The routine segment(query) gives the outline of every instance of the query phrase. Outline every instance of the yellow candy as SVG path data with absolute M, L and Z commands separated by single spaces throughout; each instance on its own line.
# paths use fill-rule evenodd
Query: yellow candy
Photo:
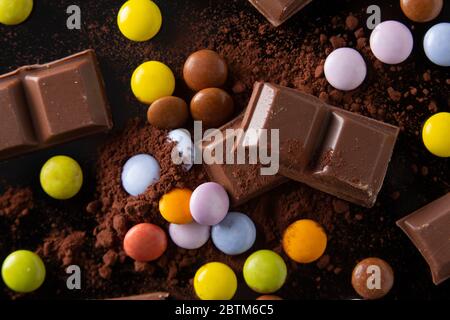
M 33 7 L 33 0 L 0 0 L 0 23 L 7 25 L 16 25 L 21 23 L 27 19 L 31 12 Z
M 155 3 L 149 0 L 129 0 L 122 6 L 118 14 L 117 20 L 118 26 L 124 36 L 133 41 L 146 41 L 154 37 L 160 30 L 162 23 L 162 18 L 161 11 Z
M 131 87 L 134 94 L 139 101 L 146 104 L 150 104 L 160 98 L 172 95 L 175 89 L 175 78 L 169 67 L 162 63 L 157 61 L 150 61 L 142 64 L 134 71 L 131 81 Z
M 196 273 L 194 279 L 194 289 L 198 297 L 202 300 L 231 300 L 233 297 L 237 289 L 237 279 L 235 274 L 231 268 L 222 263 L 216 262 L 204 264 Z
M 321 257 L 326 249 L 327 241 L 327 237 L 322 227 L 313 220 L 303 219 L 304 220 L 299 220 L 290 225 L 285 232 L 283 238 L 283 248 L 287 255 L 293 260 L 299 263 L 309 263 L 314 261 Z
M 40 178 L 41 185 L 44 191 L 51 197 L 60 200 L 65 200 L 73 197 L 80 191 L 83 181 L 83 177 L 82 170 L 77 162 L 71 158 L 66 156 L 55 156 L 48 160 L 41 169 Z
M 439 157 L 450 157 L 450 113 L 446 112 L 442 112 L 434 115 L 427 120 L 423 128 L 422 134 L 422 138 L 425 145 L 428 150 L 433 154 Z
M 190 200 L 192 193 L 192 191 L 188 189 L 179 189 L 177 188 L 164 195 L 159 202 L 159 208 L 160 212 L 164 219 L 171 223 L 180 224 L 184 224 L 191 223 L 193 219 L 190 212 Z

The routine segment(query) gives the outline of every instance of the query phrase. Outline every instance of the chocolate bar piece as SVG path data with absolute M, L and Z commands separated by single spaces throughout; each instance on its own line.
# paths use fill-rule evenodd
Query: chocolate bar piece
M 276 27 L 283 23 L 295 14 L 312 1 L 313 0 L 249 0 L 251 4 L 257 8 L 260 13 L 266 17 L 266 19 Z
M 106 131 L 112 128 L 112 123 L 109 106 L 105 94 L 103 82 L 95 55 L 94 50 L 88 50 L 54 62 L 42 65 L 25 66 L 7 74 L 0 76 L 0 112 L 2 116 L 0 120 L 0 159 L 5 159 L 10 157 L 70 141 L 87 135 Z
M 406 234 L 411 240 L 420 252 L 427 262 L 431 270 L 433 281 L 436 285 L 440 284 L 450 277 L 450 193 L 440 198 L 398 221 L 397 224 Z
M 320 99 L 293 89 L 267 83 L 256 83 L 252 97 L 245 113 L 242 125 L 243 130 L 278 129 L 280 138 L 279 146 L 280 174 L 351 202 L 367 207 L 373 206 L 383 183 L 387 169 L 399 131 L 399 128 L 325 104 Z M 245 147 L 256 147 L 259 143 L 259 139 L 249 139 L 246 132 L 238 141 Z M 273 153 L 278 149 L 268 145 Z
M 285 177 L 278 175 L 260 175 L 261 164 L 249 164 L 248 158 L 244 159 L 244 164 L 237 164 L 237 151 L 234 147 L 238 137 L 235 133 L 227 132 L 226 129 L 239 129 L 243 118 L 242 114 L 219 129 L 222 134 L 223 139 L 213 139 L 207 135 L 202 142 L 202 151 L 215 156 L 214 150 L 219 146 L 224 150 L 227 150 L 227 139 L 234 156 L 235 164 L 215 163 L 203 165 L 211 181 L 221 184 L 227 191 L 230 197 L 231 203 L 234 207 L 238 206 L 274 188 L 287 181 Z

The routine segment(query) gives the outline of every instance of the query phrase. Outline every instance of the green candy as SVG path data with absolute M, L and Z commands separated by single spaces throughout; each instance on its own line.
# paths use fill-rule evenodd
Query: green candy
M 46 271 L 44 264 L 40 257 L 36 254 L 27 250 L 19 250 L 10 254 L 4 261 L 2 267 L 2 278 L 6 285 L 12 290 L 19 293 L 28 293 L 37 290 L 43 283 L 45 279 Z

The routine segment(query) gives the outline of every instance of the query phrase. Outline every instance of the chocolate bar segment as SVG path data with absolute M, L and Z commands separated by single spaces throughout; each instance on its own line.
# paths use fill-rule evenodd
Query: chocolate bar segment
M 295 14 L 312 1 L 313 0 L 249 0 L 252 5 L 256 7 L 261 14 L 265 16 L 268 21 L 277 27 L 283 23 Z
M 112 126 L 110 111 L 105 94 L 103 82 L 95 55 L 91 49 L 60 60 L 42 65 L 25 66 L 0 77 L 0 106 L 2 113 L 7 116 L 0 119 L 0 160 L 16 155 L 76 139 L 94 133 L 108 131 Z
M 396 127 L 325 104 L 320 99 L 296 90 L 267 83 L 256 83 L 252 97 L 245 113 L 242 125 L 244 130 L 253 129 L 279 130 L 280 141 L 279 146 L 280 174 L 294 180 L 307 184 L 312 187 L 351 202 L 367 207 L 373 206 L 383 183 L 387 169 L 399 131 Z M 247 131 L 238 142 L 243 145 L 256 145 L 259 141 L 249 141 Z M 271 152 L 277 152 L 270 145 Z
M 218 147 L 223 148 L 222 150 L 226 150 L 228 143 L 234 155 L 235 164 L 217 163 L 212 163 L 203 165 L 211 181 L 221 184 L 227 191 L 230 197 L 231 202 L 234 207 L 238 206 L 280 185 L 289 180 L 284 177 L 279 175 L 261 175 L 261 164 L 251 164 L 248 158 L 243 159 L 244 164 L 237 163 L 237 151 L 234 147 L 238 137 L 235 132 L 227 131 L 227 129 L 240 129 L 243 117 L 241 115 L 219 129 L 222 134 L 223 139 L 214 139 L 210 136 L 206 136 L 202 142 L 202 151 L 215 156 L 214 150 Z M 216 160 L 222 160 L 218 156 Z
M 427 262 L 431 270 L 433 281 L 436 285 L 440 284 L 450 277 L 450 193 L 440 198 L 398 221 L 397 224 L 406 234 L 411 240 L 420 252 Z

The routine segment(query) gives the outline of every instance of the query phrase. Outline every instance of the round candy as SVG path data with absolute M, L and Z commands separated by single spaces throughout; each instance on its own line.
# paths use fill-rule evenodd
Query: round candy
M 54 156 L 47 161 L 42 168 L 40 174 L 40 182 L 43 189 L 50 197 L 60 200 L 64 200 L 72 198 L 80 191 L 83 181 L 83 175 L 82 170 L 78 163 L 72 158 L 65 156 Z
M 190 211 L 189 205 L 192 191 L 188 189 L 183 189 L 177 188 L 172 190 L 161 198 L 159 202 L 159 208 L 160 212 L 164 219 L 171 223 L 180 224 L 185 224 L 189 223 L 193 221 Z
M 172 95 L 175 89 L 175 78 L 169 67 L 162 63 L 157 61 L 149 61 L 140 65 L 134 72 L 131 79 L 131 87 L 134 94 L 139 101 L 146 104 L 150 104 L 163 97 L 170 96 Z
M 176 129 L 169 132 L 168 137 L 169 142 L 177 142 L 172 152 L 172 161 L 176 164 L 182 164 L 185 170 L 185 171 L 189 171 L 192 167 L 194 162 L 195 148 L 190 135 L 188 131 L 184 129 Z
M 13 291 L 21 293 L 28 293 L 37 290 L 43 283 L 45 279 L 46 273 L 45 265 L 39 256 L 33 252 L 25 250 L 19 250 L 10 254 L 4 261 L 2 267 L 2 278 L 6 285 Z
M 218 224 L 223 220 L 228 212 L 229 206 L 229 198 L 227 193 L 221 185 L 214 182 L 208 182 L 197 187 L 192 194 L 190 202 L 190 208 L 192 216 L 197 223 L 212 226 Z
M 236 212 L 229 212 L 225 218 L 218 224 L 212 227 L 212 232 L 211 234 L 213 243 L 219 250 L 229 255 L 238 255 L 250 249 L 254 244 L 256 237 L 256 228 L 252 220 L 247 215 Z
M 284 300 L 280 297 L 275 295 L 263 295 L 259 297 L 255 300 L 268 300 L 272 301 L 277 300 Z
M 124 251 L 128 256 L 137 261 L 142 262 L 152 261 L 160 258 L 167 248 L 167 238 L 165 233 L 159 226 L 148 223 L 141 223 L 131 228 L 126 234 L 124 240 Z
M 325 62 L 324 69 L 325 77 L 330 84 L 337 89 L 347 91 L 353 90 L 362 84 L 366 76 L 367 72 L 365 61 L 359 52 L 351 48 L 340 48 L 333 51 L 327 58 Z
M 169 229 L 169 233 L 172 240 L 177 246 L 186 249 L 197 249 L 203 246 L 208 240 L 210 236 L 210 227 L 208 226 L 201 225 L 193 221 L 192 223 L 180 225 L 178 224 L 170 224 Z
M 33 8 L 33 0 L 0 0 L 0 23 L 7 25 L 16 25 L 21 23 L 26 20 L 29 16 Z
M 232 115 L 234 111 L 234 104 L 233 100 L 229 94 L 223 90 L 218 88 L 208 88 L 202 90 L 195 95 L 191 101 L 190 108 L 192 116 L 196 121 L 202 121 L 203 126 L 210 128 L 217 128 L 226 123 Z
M 440 13 L 443 7 L 443 0 L 400 0 L 401 9 L 408 18 L 413 21 L 418 22 L 427 22 L 432 20 L 436 18 Z
M 233 297 L 237 289 L 237 279 L 233 270 L 225 264 L 217 262 L 212 262 L 204 265 L 196 272 L 194 279 L 194 289 L 198 297 L 202 300 L 231 300 Z
M 120 30 L 124 36 L 133 41 L 146 41 L 154 37 L 160 30 L 162 23 L 162 17 L 161 12 L 157 5 L 153 1 L 147 0 L 129 0 L 123 4 L 118 14 L 117 21 Z
M 359 295 L 365 299 L 379 299 L 386 295 L 392 288 L 394 281 L 394 274 L 392 268 L 386 261 L 378 258 L 367 258 L 358 263 L 354 269 L 352 275 L 352 286 Z
M 190 55 L 184 65 L 183 72 L 184 79 L 189 88 L 196 91 L 199 91 L 206 88 L 217 87 L 222 87 L 226 82 L 228 74 L 228 68 L 225 60 L 214 51 L 210 50 L 200 50 Z
M 137 196 L 145 192 L 149 186 L 159 181 L 160 175 L 160 168 L 159 164 L 156 159 L 149 155 L 145 154 L 140 154 L 130 158 L 125 164 L 123 168 L 121 178 L 123 187 L 128 194 L 135 196 Z
M 253 290 L 259 293 L 264 294 L 272 293 L 280 289 L 284 285 L 287 274 L 287 268 L 283 259 L 275 252 L 268 250 L 261 250 L 255 252 L 247 258 L 243 268 L 243 272 L 244 278 L 248 286 Z
M 283 237 L 283 248 L 287 255 L 293 260 L 299 263 L 310 263 L 320 258 L 323 254 L 326 248 L 327 242 L 327 237 L 323 229 L 319 224 L 312 220 L 306 219 L 299 220 L 290 225 L 286 230 Z
M 370 38 L 370 46 L 373 53 L 377 59 L 386 64 L 397 64 L 406 60 L 412 52 L 413 46 L 413 37 L 409 29 L 403 24 L 393 20 L 380 23 L 373 31 Z
M 437 65 L 446 67 L 450 66 L 450 23 L 439 23 L 430 28 L 426 34 L 424 38 L 424 49 L 427 56 L 433 63 Z
M 442 112 L 434 115 L 427 120 L 423 128 L 422 135 L 423 141 L 427 149 L 433 154 L 440 157 L 450 157 L 450 113 L 446 112 Z
M 189 117 L 189 112 L 187 104 L 183 99 L 177 97 L 170 96 L 159 99 L 152 103 L 148 109 L 147 114 L 147 118 L 149 123 L 154 126 L 161 129 L 173 129 L 181 127 L 185 124 Z

